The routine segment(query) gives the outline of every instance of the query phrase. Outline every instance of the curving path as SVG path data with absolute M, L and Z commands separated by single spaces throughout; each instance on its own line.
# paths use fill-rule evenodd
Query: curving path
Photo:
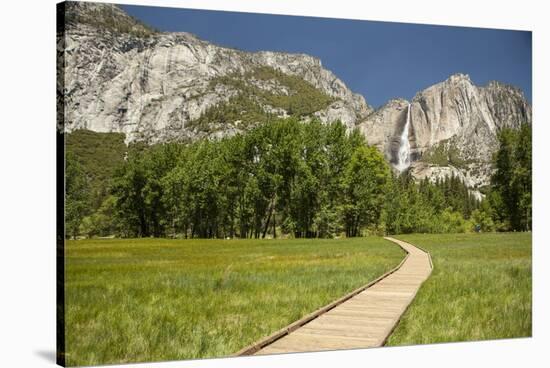
M 235 355 L 269 354 L 377 347 L 382 346 L 397 324 L 400 318 L 414 298 L 421 285 L 431 274 L 432 266 L 429 254 L 411 244 L 392 238 L 387 237 L 386 239 L 398 244 L 408 253 L 403 262 L 396 268 L 361 290 L 330 304 L 302 320 L 296 322 L 284 329 L 240 351 Z

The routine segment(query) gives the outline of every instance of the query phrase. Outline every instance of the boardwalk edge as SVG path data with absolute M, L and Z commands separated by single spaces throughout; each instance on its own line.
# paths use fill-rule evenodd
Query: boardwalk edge
M 397 327 L 401 321 L 402 317 L 406 314 L 415 298 L 418 292 L 421 288 L 425 281 L 424 281 L 414 294 L 411 299 L 411 300 L 392 328 L 389 333 L 386 337 L 382 342 L 380 346 L 385 346 L 387 342 L 387 341 Z M 421 247 L 404 241 L 402 240 L 398 240 L 411 245 L 412 245 L 427 254 L 431 270 L 430 273 L 430 276 L 434 268 L 431 255 L 428 251 Z M 392 242 L 394 238 L 386 237 L 384 238 L 388 240 Z

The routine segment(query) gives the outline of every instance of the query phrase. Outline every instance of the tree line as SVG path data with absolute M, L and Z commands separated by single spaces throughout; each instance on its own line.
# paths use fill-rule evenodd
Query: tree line
M 525 151 L 527 132 L 504 131 L 501 135 L 501 148 L 496 156 L 496 173 L 486 200 L 479 203 L 459 179 L 454 177 L 434 182 L 426 180 L 416 183 L 409 174 L 395 176 L 380 152 L 368 144 L 358 131 L 348 132 L 341 122 L 324 124 L 316 120 L 304 123 L 290 117 L 262 125 L 246 133 L 214 141 L 204 140 L 189 144 L 175 143 L 130 147 L 126 159 L 106 185 L 108 194 L 99 202 L 88 195 L 86 170 L 75 155 L 66 155 L 66 220 L 68 236 L 175 237 L 215 238 L 318 237 L 354 236 L 419 232 L 458 232 L 473 231 L 476 227 L 485 231 L 530 229 L 530 176 L 524 169 L 531 155 Z M 504 179 L 506 170 L 516 176 L 512 185 Z
M 491 186 L 486 198 L 484 209 L 486 215 L 492 218 L 497 230 L 527 231 L 532 230 L 532 126 L 525 124 L 519 130 L 505 129 L 499 133 L 499 149 L 496 153 L 494 158 L 495 172 L 491 179 Z

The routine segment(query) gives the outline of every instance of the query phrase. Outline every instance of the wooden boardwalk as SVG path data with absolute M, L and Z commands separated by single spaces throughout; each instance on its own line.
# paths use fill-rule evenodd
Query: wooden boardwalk
M 408 254 L 406 258 L 399 267 L 391 271 L 364 289 L 327 306 L 305 318 L 237 353 L 236 355 L 269 354 L 377 347 L 382 346 L 397 324 L 400 318 L 414 298 L 421 285 L 430 275 L 432 268 L 431 260 L 429 254 L 411 244 L 391 238 L 385 238 L 400 245 Z

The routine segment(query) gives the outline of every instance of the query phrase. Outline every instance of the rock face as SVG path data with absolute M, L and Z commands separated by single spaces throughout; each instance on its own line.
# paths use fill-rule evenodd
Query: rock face
M 410 102 L 403 99 L 392 99 L 380 108 L 368 116 L 368 118 L 359 124 L 359 128 L 370 144 L 374 145 L 385 154 L 386 158 L 393 164 L 397 164 L 397 155 L 400 145 L 400 137 L 404 129 L 406 123 L 407 111 Z
M 310 109 L 298 115 L 305 121 L 314 116 L 326 122 L 340 120 L 350 129 L 359 128 L 370 144 L 376 145 L 396 168 L 398 161 L 398 153 L 404 141 L 409 154 L 410 171 L 414 177 L 435 179 L 451 175 L 459 176 L 471 188 L 476 189 L 488 184 L 491 172 L 491 158 L 498 146 L 497 135 L 502 128 L 516 128 L 531 123 L 531 108 L 519 89 L 494 81 L 483 87 L 475 86 L 467 75 L 457 74 L 420 92 L 410 101 L 395 98 L 374 112 L 363 97 L 350 91 L 342 81 L 323 67 L 319 59 L 303 54 L 292 54 L 269 51 L 250 53 L 220 46 L 201 40 L 189 33 L 160 33 L 132 18 L 115 5 L 68 2 L 64 9 L 65 23 L 58 30 L 58 56 L 59 67 L 58 100 L 63 116 L 61 129 L 69 132 L 77 129 L 125 133 L 127 142 L 141 140 L 152 143 L 174 140 L 194 140 L 205 137 L 218 138 L 238 133 L 261 121 L 257 118 L 264 115 L 284 117 L 297 113 L 288 107 L 294 104 L 276 104 L 286 98 L 301 98 L 300 102 Z M 211 110 L 228 103 L 240 97 L 238 107 L 216 114 L 208 114 Z M 409 113 L 408 141 L 402 136 Z M 244 113 L 248 118 L 247 124 L 241 117 Z
M 241 75 L 261 67 L 269 67 L 288 75 L 297 76 L 335 101 L 314 114 L 326 121 L 338 118 L 352 129 L 358 120 L 364 119 L 372 110 L 362 96 L 353 93 L 334 74 L 323 68 L 319 59 L 307 55 L 270 52 L 250 53 L 214 45 L 187 33 L 160 33 L 149 29 L 124 13 L 120 8 L 109 4 L 79 3 L 67 3 L 65 12 L 67 21 L 63 34 L 58 36 L 58 52 L 63 53 L 65 71 L 63 91 L 57 91 L 64 96 L 64 129 L 69 132 L 76 129 L 87 129 L 100 132 L 124 132 L 128 141 L 140 139 L 156 142 L 172 139 L 199 138 L 207 134 L 188 127 L 188 123 L 198 118 L 209 108 L 240 94 L 239 86 L 210 83 L 217 78 L 230 75 Z M 262 89 L 277 89 L 276 81 L 258 80 L 255 87 Z M 261 108 L 280 116 L 287 116 L 287 111 L 265 104 Z M 236 127 L 229 126 L 211 133 L 218 136 L 235 133 Z M 290 94 L 296 92 L 282 86 L 277 93 Z
M 526 101 L 521 91 L 514 87 L 497 82 L 492 82 L 483 87 L 475 86 L 466 74 L 454 74 L 445 81 L 432 86 L 418 93 L 410 102 L 403 100 L 392 100 L 372 114 L 359 124 L 368 141 L 380 148 L 390 162 L 395 164 L 397 152 L 399 148 L 399 138 L 403 130 L 409 105 L 411 110 L 410 121 L 409 140 L 411 148 L 411 161 L 418 161 L 411 166 L 412 175 L 420 179 L 426 177 L 435 178 L 445 174 L 460 176 L 470 186 L 475 188 L 487 185 L 491 172 L 491 161 L 492 155 L 498 147 L 497 134 L 503 128 L 518 128 L 523 124 L 531 124 L 531 107 Z

